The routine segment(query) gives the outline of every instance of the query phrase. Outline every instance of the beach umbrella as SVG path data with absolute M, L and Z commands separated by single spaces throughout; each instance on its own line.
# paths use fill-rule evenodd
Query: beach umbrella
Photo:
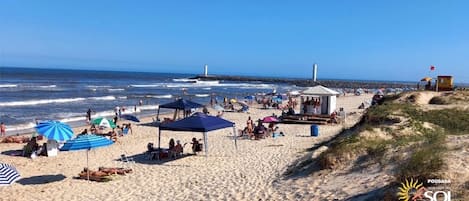
M 7 186 L 16 181 L 20 179 L 20 175 L 16 169 L 16 168 L 8 164 L 6 164 L 0 163 L 0 186 Z
M 101 127 L 111 128 L 115 128 L 116 126 L 114 122 L 113 121 L 103 117 L 99 117 L 101 118 L 94 119 L 91 123 L 97 125 Z
M 136 116 L 128 114 L 125 114 L 120 116 L 122 117 L 120 118 L 136 122 L 140 122 L 140 121 Z
M 100 147 L 108 146 L 114 143 L 114 142 L 110 140 L 105 137 L 100 136 L 91 134 L 83 134 L 85 135 L 80 135 L 76 138 L 71 140 L 69 140 L 64 144 L 60 150 L 64 151 L 87 150 L 87 157 L 88 181 L 89 179 L 89 159 L 88 161 L 89 155 L 89 151 L 92 149 Z
M 277 118 L 272 116 L 267 116 L 269 117 L 264 117 L 262 121 L 264 123 L 278 123 L 279 121 Z
M 35 127 L 38 134 L 43 135 L 43 136 L 50 140 L 63 141 L 64 141 L 68 140 L 72 138 L 74 134 L 70 126 L 61 122 L 57 121 L 47 121 L 39 123 L 36 127 Z

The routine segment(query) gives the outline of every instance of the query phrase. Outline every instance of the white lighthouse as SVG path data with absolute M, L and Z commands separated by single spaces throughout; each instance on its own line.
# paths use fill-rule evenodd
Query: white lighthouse
M 208 75 L 208 66 L 209 65 L 205 64 L 204 69 L 204 76 L 207 77 Z
M 317 80 L 317 72 L 318 64 L 314 63 L 316 64 L 313 64 L 312 77 L 313 82 L 316 82 Z

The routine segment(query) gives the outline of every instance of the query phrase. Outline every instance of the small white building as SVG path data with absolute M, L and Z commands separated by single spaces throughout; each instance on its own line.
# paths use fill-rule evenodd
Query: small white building
M 336 97 L 339 93 L 331 89 L 319 85 L 317 86 L 309 88 L 301 92 L 300 101 L 300 114 L 317 115 L 329 115 L 336 110 Z

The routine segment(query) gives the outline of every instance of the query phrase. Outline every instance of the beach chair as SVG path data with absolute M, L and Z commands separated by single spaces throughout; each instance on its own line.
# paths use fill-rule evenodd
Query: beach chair
M 126 135 L 128 134 L 129 130 L 129 128 L 124 128 L 122 131 L 123 134 Z

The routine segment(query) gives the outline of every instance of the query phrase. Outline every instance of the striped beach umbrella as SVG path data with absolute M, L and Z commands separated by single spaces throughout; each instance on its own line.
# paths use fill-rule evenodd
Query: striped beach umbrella
M 16 168 L 8 164 L 6 164 L 0 163 L 0 186 L 7 186 L 16 181 L 20 179 L 20 175 L 17 171 Z
M 48 140 L 65 141 L 71 139 L 73 136 L 73 132 L 70 126 L 61 122 L 57 121 L 46 121 L 40 123 L 35 127 L 38 133 L 41 135 L 45 136 Z
M 105 137 L 100 136 L 91 134 L 83 134 L 85 135 L 80 135 L 76 138 L 68 141 L 64 144 L 60 150 L 63 151 L 85 150 L 87 150 L 87 169 L 89 166 L 89 150 L 100 147 L 103 147 L 108 146 L 113 144 L 114 142 Z M 88 173 L 88 181 L 89 179 L 89 171 L 87 171 Z
M 116 126 L 114 122 L 113 121 L 103 117 L 99 117 L 101 118 L 97 118 L 92 121 L 92 125 L 93 124 L 97 125 L 101 127 L 111 128 L 115 128 Z

